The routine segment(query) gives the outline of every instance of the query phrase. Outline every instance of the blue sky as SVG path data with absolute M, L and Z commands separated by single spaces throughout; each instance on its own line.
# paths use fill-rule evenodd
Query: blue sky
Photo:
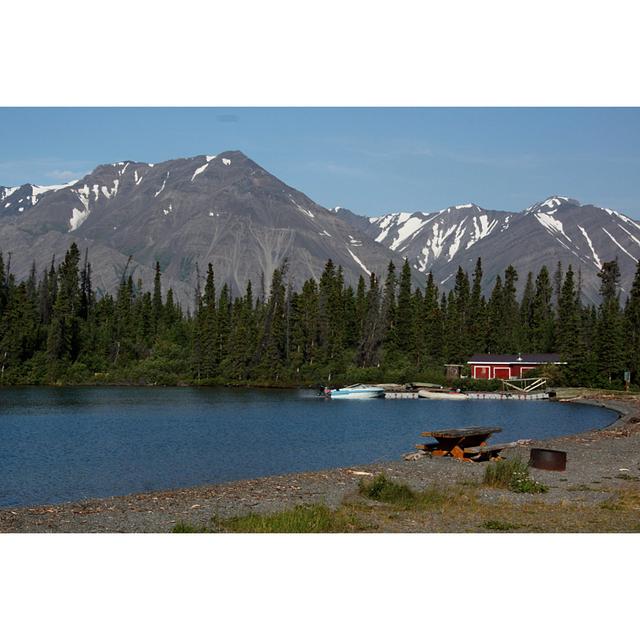
M 457 203 L 474 202 L 487 208 L 519 210 L 554 193 L 616 209 L 640 219 L 640 109 L 590 108 L 199 108 L 1 108 L 0 113 L 0 185 L 11 186 L 27 182 L 49 184 L 65 182 L 89 172 L 97 164 L 122 160 L 156 161 L 236 149 L 242 151 L 272 173 L 326 207 L 340 205 L 369 216 L 392 211 L 436 210 Z

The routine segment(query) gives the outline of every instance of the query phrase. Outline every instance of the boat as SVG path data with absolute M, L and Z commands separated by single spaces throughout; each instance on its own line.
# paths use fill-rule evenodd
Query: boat
M 418 392 L 418 397 L 420 398 L 442 400 L 467 400 L 469 399 L 468 395 L 459 391 L 448 389 L 420 389 Z
M 356 384 L 348 386 L 333 389 L 325 388 L 324 391 L 324 395 L 331 398 L 363 399 L 376 398 L 384 398 L 385 394 L 384 388 L 362 384 Z

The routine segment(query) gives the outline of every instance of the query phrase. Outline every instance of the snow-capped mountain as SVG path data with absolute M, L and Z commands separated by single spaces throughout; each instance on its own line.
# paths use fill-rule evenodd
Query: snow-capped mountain
M 448 288 L 459 265 L 471 272 L 478 257 L 482 257 L 485 276 L 485 290 L 489 290 L 498 274 L 512 263 L 519 271 L 521 288 L 529 271 L 536 274 L 544 263 L 553 271 L 560 260 L 565 268 L 570 264 L 581 273 L 583 294 L 587 300 L 596 301 L 600 282 L 597 273 L 603 261 L 618 257 L 622 274 L 623 297 L 629 289 L 640 253 L 640 223 L 616 211 L 591 205 L 582 205 L 576 200 L 562 196 L 552 196 L 520 212 L 490 211 L 473 204 L 456 205 L 436 212 L 394 213 L 364 219 L 366 225 L 361 227 L 373 239 L 409 260 L 422 274 L 431 270 L 441 286 Z M 343 209 L 336 213 L 343 216 Z M 347 219 L 352 225 L 351 214 Z
M 165 286 L 171 286 L 184 304 L 192 304 L 198 264 L 202 274 L 211 261 L 219 284 L 228 283 L 235 295 L 243 291 L 249 278 L 258 292 L 263 278 L 267 289 L 273 272 L 287 257 L 293 286 L 298 287 L 309 277 L 319 278 L 329 257 L 344 269 L 345 282 L 356 284 L 360 275 L 383 274 L 392 258 L 400 265 L 398 256 L 297 190 L 285 184 L 238 151 L 226 151 L 217 155 L 205 155 L 153 164 L 129 161 L 102 165 L 73 184 L 43 187 L 0 188 L 0 251 L 12 254 L 12 270 L 19 279 L 26 276 L 34 259 L 40 271 L 46 266 L 54 253 L 59 261 L 73 240 L 83 249 L 88 246 L 96 284 L 101 291 L 114 291 L 130 256 L 129 273 L 151 287 L 156 259 L 163 269 Z
M 399 212 L 368 219 L 340 206 L 329 211 L 273 176 L 237 150 L 214 155 L 205 155 L 154 164 L 128 161 L 102 165 L 78 181 L 64 185 L 0 187 L 0 250 L 11 255 L 12 270 L 18 279 L 26 277 L 34 260 L 41 271 L 54 253 L 59 261 L 73 240 L 89 251 L 98 290 L 114 291 L 129 261 L 129 272 L 148 287 L 152 283 L 155 260 L 160 261 L 166 287 L 171 286 L 184 304 L 192 303 L 198 264 L 203 271 L 211 261 L 219 283 L 227 282 L 237 294 L 250 279 L 258 289 L 263 279 L 267 287 L 274 269 L 287 257 L 290 277 L 296 287 L 309 277 L 319 278 L 327 258 L 343 267 L 346 281 L 355 284 L 360 275 L 385 274 L 389 260 L 407 258 L 417 274 L 416 282 L 424 283 L 424 274 L 431 270 L 443 290 L 451 286 L 458 265 L 471 272 L 479 256 L 483 261 L 485 292 L 489 292 L 497 276 L 511 263 L 518 269 L 521 289 L 529 271 L 536 274 L 544 263 L 553 271 L 559 261 L 581 273 L 583 296 L 597 302 L 600 282 L 596 275 L 603 261 L 618 257 L 622 274 L 623 297 L 628 292 L 640 253 L 640 224 L 619 212 L 555 195 L 518 212 L 488 210 L 469 202 L 433 212 Z

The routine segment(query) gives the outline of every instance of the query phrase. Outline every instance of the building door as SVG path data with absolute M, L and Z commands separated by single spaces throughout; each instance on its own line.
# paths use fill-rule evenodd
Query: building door
M 494 377 L 498 379 L 509 379 L 510 375 L 510 367 L 494 367 Z
M 490 366 L 474 366 L 474 378 L 479 379 L 489 379 L 490 375 Z

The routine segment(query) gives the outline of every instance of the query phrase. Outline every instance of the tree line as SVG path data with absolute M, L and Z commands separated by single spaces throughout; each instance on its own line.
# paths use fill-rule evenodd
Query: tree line
M 629 294 L 622 301 L 618 260 L 603 263 L 600 272 L 600 305 L 585 305 L 581 298 L 580 273 L 557 263 L 552 274 L 544 265 L 537 274 L 527 273 L 522 295 L 517 297 L 518 272 L 512 265 L 497 277 L 488 299 L 483 294 L 482 260 L 478 259 L 471 277 L 459 266 L 451 291 L 441 291 L 430 272 L 423 288 L 414 288 L 407 260 L 398 273 L 392 261 L 383 278 L 361 276 L 355 288 L 345 283 L 342 269 L 329 259 L 318 281 L 310 279 L 294 290 L 286 261 L 274 271 L 268 292 L 255 294 L 250 281 L 243 295 L 233 296 L 227 284 L 218 287 L 211 264 L 194 292 L 193 309 L 183 310 L 170 289 L 163 294 L 161 268 L 157 263 L 152 291 L 144 291 L 142 282 L 124 274 L 115 295 L 96 296 L 88 254 L 82 256 L 74 242 L 59 265 L 54 262 L 39 275 L 35 263 L 28 278 L 18 283 L 0 252 L 0 378 L 2 384 L 117 382 L 168 384 L 317 384 L 326 382 L 440 380 L 444 363 L 465 363 L 472 353 L 556 352 L 569 363 L 556 373 L 558 384 L 620 386 L 626 369 L 636 385 L 640 379 L 640 262 Z

